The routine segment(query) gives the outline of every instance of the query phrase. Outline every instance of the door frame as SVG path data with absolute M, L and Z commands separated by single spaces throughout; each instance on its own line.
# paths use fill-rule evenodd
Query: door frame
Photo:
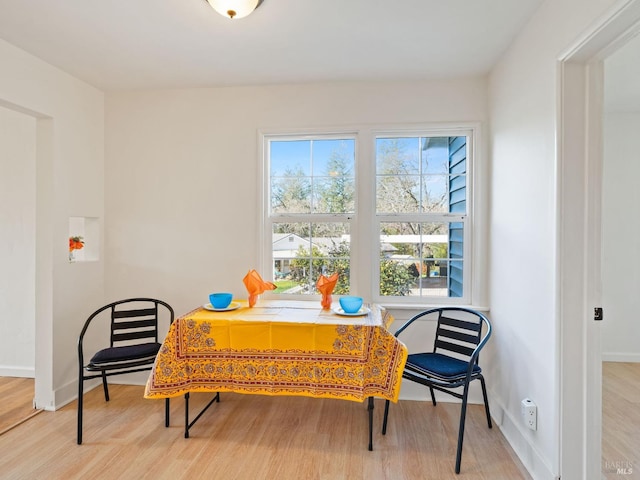
M 601 478 L 602 434 L 602 373 L 600 324 L 593 320 L 593 308 L 601 305 L 601 219 L 603 140 L 603 89 L 604 59 L 640 31 L 640 0 L 625 0 L 618 2 L 566 51 L 558 57 L 557 86 L 558 91 L 556 189 L 558 203 L 557 228 L 557 272 L 558 284 L 557 299 L 558 336 L 560 340 L 559 371 L 559 462 L 562 478 Z

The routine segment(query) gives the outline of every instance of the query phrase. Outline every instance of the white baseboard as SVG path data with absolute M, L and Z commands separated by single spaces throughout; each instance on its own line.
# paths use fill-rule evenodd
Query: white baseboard
M 55 390 L 54 395 L 54 407 L 43 407 L 47 410 L 57 410 L 70 403 L 76 400 L 78 395 L 78 386 L 76 379 Z M 137 372 L 139 373 L 127 374 L 119 376 L 110 377 L 108 383 L 110 384 L 137 385 L 144 386 L 148 377 L 148 372 Z M 101 388 L 102 384 L 100 379 L 92 379 L 84 382 L 84 394 L 97 387 Z
M 640 353 L 602 353 L 602 360 L 609 362 L 621 362 L 640 363 Z
M 70 381 L 62 387 L 55 390 L 54 393 L 54 404 L 52 408 L 45 407 L 45 410 L 57 410 L 77 399 L 78 393 L 78 386 L 77 381 Z M 99 380 L 92 380 L 84 382 L 84 392 L 86 393 L 95 388 L 101 384 Z
M 10 377 L 31 378 L 35 378 L 35 367 L 20 367 L 12 366 L 0 365 L 0 376 Z
M 492 419 L 494 423 L 500 430 L 505 438 L 533 479 L 538 480 L 555 480 L 559 477 L 553 473 L 553 469 L 548 460 L 540 453 L 536 447 L 530 440 L 531 434 L 536 434 L 526 429 L 519 418 L 514 418 L 510 412 L 502 405 L 490 391 L 488 395 L 489 399 Z

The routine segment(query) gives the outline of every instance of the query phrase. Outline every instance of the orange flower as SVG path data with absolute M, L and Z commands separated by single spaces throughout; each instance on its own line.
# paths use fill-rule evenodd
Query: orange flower
M 84 247 L 84 243 L 83 238 L 79 236 L 74 236 L 76 237 L 69 237 L 69 252 L 71 252 L 74 250 L 78 250 L 83 248 Z

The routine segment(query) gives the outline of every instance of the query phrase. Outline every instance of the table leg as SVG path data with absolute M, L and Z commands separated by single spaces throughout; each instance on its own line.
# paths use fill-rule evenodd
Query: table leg
M 189 393 L 186 393 L 184 397 L 185 399 L 185 430 L 184 437 L 189 439 Z
M 371 451 L 373 450 L 372 438 L 373 436 L 372 431 L 373 433 L 373 417 L 374 401 L 374 397 L 372 396 L 373 397 L 369 397 L 368 401 L 369 423 L 369 441 L 368 450 Z
M 193 421 L 189 422 L 189 393 L 185 393 L 185 438 L 189 438 L 189 430 L 198 420 L 211 405 L 215 402 L 220 402 L 220 394 L 218 391 L 215 396 L 211 400 L 198 414 Z

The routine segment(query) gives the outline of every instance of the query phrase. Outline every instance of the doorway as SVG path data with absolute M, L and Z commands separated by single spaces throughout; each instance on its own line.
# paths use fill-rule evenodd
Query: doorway
M 640 405 L 640 323 L 636 320 L 640 307 L 640 278 L 636 272 L 640 272 L 640 250 L 636 244 L 640 234 L 640 220 L 635 213 L 640 207 L 637 185 L 640 174 L 640 153 L 635 143 L 640 127 L 640 36 L 636 35 L 605 59 L 604 66 L 602 220 L 602 305 L 607 316 L 601 327 L 602 343 L 602 470 L 603 478 L 611 479 L 640 470 L 640 415 L 636 414 Z
M 594 308 L 602 305 L 602 222 L 604 91 L 604 61 L 637 34 L 640 24 L 640 0 L 628 0 L 617 4 L 564 54 L 559 57 L 558 179 L 558 215 L 559 315 L 561 396 L 560 400 L 561 422 L 559 426 L 561 442 L 560 462 L 562 475 L 574 478 L 602 478 L 602 322 L 595 321 Z
M 3 313 L 0 322 L 0 387 L 6 400 L 0 408 L 0 431 L 10 427 L 32 413 L 35 390 L 36 248 L 36 154 L 37 120 L 32 116 L 0 106 L 0 230 L 0 263 L 3 267 L 0 271 L 0 309 Z

